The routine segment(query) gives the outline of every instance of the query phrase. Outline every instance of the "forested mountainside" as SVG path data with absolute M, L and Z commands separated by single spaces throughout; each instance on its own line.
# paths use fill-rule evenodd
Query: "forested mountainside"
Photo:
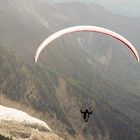
M 66 139 L 82 139 L 113 140 L 136 140 L 140 139 L 140 103 L 139 85 L 140 81 L 139 66 L 126 48 L 118 47 L 123 45 L 119 43 L 111 38 L 101 36 L 100 34 L 88 33 L 84 33 L 69 35 L 56 40 L 51 45 L 52 47 L 45 49 L 40 58 L 39 62 L 35 65 L 34 58 L 35 51 L 39 44 L 50 34 L 60 29 L 74 25 L 85 24 L 97 25 L 112 29 L 117 32 L 122 34 L 132 41 L 136 47 L 140 52 L 139 45 L 139 41 L 138 37 L 139 33 L 139 18 L 132 18 L 116 15 L 106 10 L 100 6 L 92 4 L 72 3 L 65 4 L 49 5 L 40 0 L 32 0 L 28 3 L 27 0 L 19 1 L 15 0 L 11 1 L 6 0 L 1 2 L 0 8 L 1 14 L 0 23 L 0 67 L 0 104 L 8 106 L 18 108 L 31 114 L 47 122 L 54 132 Z M 91 100 L 93 108 L 93 114 L 89 121 L 87 124 L 83 122 L 79 109 L 82 105 L 86 106 L 89 102 L 91 96 Z

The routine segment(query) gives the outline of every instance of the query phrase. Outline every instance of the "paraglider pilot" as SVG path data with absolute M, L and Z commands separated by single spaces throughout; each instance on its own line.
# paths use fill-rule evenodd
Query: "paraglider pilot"
M 80 110 L 80 111 L 83 116 L 84 121 L 87 122 L 88 122 L 89 118 L 92 113 L 92 108 L 91 107 L 83 109 L 85 108 L 81 107 Z

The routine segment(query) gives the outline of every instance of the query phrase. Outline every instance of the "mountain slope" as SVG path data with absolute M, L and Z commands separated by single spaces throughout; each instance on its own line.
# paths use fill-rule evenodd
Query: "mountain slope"
M 42 53 L 38 64 L 34 64 L 34 54 L 37 47 L 47 36 L 56 31 L 69 26 L 80 24 L 89 24 L 101 26 L 109 28 L 122 34 L 132 41 L 139 51 L 139 38 L 139 19 L 115 15 L 109 11 L 105 10 L 101 6 L 78 3 L 61 4 L 53 5 L 42 4 L 42 0 L 32 0 L 28 4 L 27 0 L 19 1 L 15 0 L 11 1 L 7 0 L 1 2 L 0 8 L 1 12 L 0 25 L 0 43 L 2 47 L 0 49 L 0 63 L 1 67 L 0 72 L 0 93 L 1 103 L 13 107 L 17 107 L 26 111 L 46 121 L 50 126 L 52 125 L 57 133 L 68 139 L 93 139 L 130 140 L 138 140 L 140 131 L 140 118 L 139 101 L 140 103 L 139 88 L 140 76 L 139 71 L 140 67 L 135 63 L 127 50 L 122 47 L 118 47 L 122 45 L 111 38 L 105 37 L 98 34 L 88 34 L 88 33 L 68 35 L 57 40 L 50 44 L 51 47 L 47 49 Z M 81 115 L 78 108 L 82 105 L 87 105 L 92 94 L 93 98 L 92 104 L 93 102 L 94 113 L 88 125 L 81 121 Z

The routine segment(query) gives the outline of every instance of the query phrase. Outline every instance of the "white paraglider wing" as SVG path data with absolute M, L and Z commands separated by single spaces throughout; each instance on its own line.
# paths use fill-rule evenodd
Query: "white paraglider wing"
M 61 30 L 53 34 L 46 39 L 38 48 L 35 55 L 35 61 L 37 64 L 38 58 L 42 50 L 50 43 L 57 38 L 63 35 L 74 32 L 84 32 L 82 31 L 91 32 L 96 32 L 108 35 L 113 37 L 120 41 L 124 44 L 129 48 L 136 58 L 138 62 L 140 61 L 138 53 L 134 46 L 125 38 L 117 33 L 107 29 L 101 27 L 93 26 L 86 26 L 83 25 L 79 26 L 75 26 Z

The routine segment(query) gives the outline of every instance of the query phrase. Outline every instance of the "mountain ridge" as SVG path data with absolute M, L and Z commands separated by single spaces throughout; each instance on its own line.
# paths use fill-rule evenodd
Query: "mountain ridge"
M 6 102 L 10 106 L 15 106 L 28 112 L 42 119 L 55 128 L 55 132 L 69 139 L 89 138 L 89 140 L 95 138 L 95 139 L 128 140 L 138 140 L 140 128 L 139 119 L 139 93 L 137 93 L 139 90 L 139 65 L 136 64 L 126 49 L 119 47 L 121 44 L 109 38 L 98 35 L 85 33 L 86 34 L 73 34 L 73 36 L 69 35 L 61 38 L 52 43 L 50 48 L 47 49 L 42 53 L 38 64 L 34 64 L 34 54 L 37 47 L 45 38 L 53 32 L 66 27 L 79 24 L 92 24 L 109 28 L 118 31 L 124 35 L 134 43 L 138 50 L 139 40 L 137 37 L 139 30 L 139 24 L 132 18 L 115 15 L 101 7 L 90 5 L 78 4 L 69 6 L 65 4 L 53 5 L 42 4 L 38 1 L 35 0 L 30 2 L 28 7 L 26 1 L 14 1 L 7 11 L 6 8 L 12 2 L 4 0 L 5 5 L 0 7 L 3 17 L 0 18 L 0 27 L 1 31 L 0 38 L 0 43 L 2 47 L 0 49 L 0 63 L 1 67 L 0 72 L 1 78 L 0 83 L 1 103 L 6 105 Z M 88 125 L 79 122 L 81 117 L 79 110 L 78 110 L 81 105 L 87 105 L 91 94 L 93 97 L 93 107 L 95 111 Z M 64 97 L 59 97 L 58 91 L 61 92 L 65 92 Z M 60 78 L 65 83 L 65 87 L 62 87 Z M 92 64 L 87 61 L 87 57 L 88 58 Z M 70 10 L 74 6 L 73 11 Z M 73 110 L 76 114 L 72 114 Z M 78 128 L 74 128 L 76 124 Z M 3 101 L 3 95 L 5 102 Z M 135 80 L 137 76 L 137 81 Z

